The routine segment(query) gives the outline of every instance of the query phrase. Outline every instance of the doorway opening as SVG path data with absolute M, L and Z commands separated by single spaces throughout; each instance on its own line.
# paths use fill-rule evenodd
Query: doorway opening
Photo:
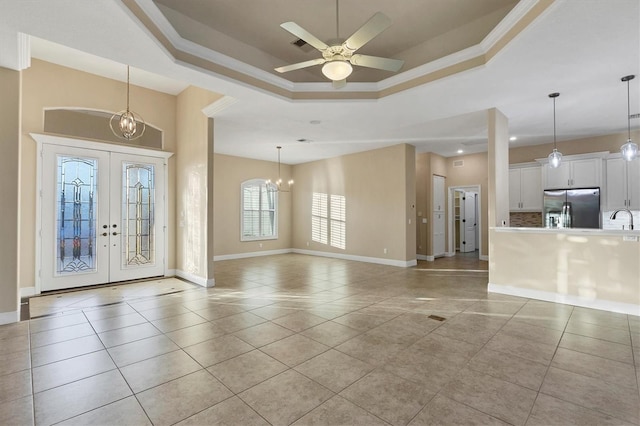
M 447 257 L 453 257 L 454 256 L 463 258 L 486 260 L 486 256 L 482 249 L 482 219 L 481 196 L 481 189 L 480 185 L 469 185 L 467 186 L 456 186 L 448 188 L 449 194 L 448 200 L 449 208 L 449 213 L 447 230 L 448 238 L 448 246 Z

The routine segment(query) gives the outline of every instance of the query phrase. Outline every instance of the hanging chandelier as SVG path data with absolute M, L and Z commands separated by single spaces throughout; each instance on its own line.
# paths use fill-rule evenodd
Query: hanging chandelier
M 632 161 L 637 158 L 638 154 L 638 145 L 632 141 L 631 137 L 630 126 L 630 97 L 629 84 L 630 80 L 634 79 L 636 75 L 627 75 L 629 76 L 622 77 L 621 81 L 627 83 L 627 111 L 628 133 L 628 138 L 626 143 L 621 146 L 621 153 L 624 160 L 628 161 Z
M 267 187 L 278 192 L 289 192 L 291 189 L 291 187 L 294 183 L 293 179 L 288 180 L 285 187 L 281 178 L 281 165 L 280 156 L 281 146 L 277 146 L 278 154 L 278 178 L 274 183 L 270 180 L 266 180 Z
M 120 139 L 129 140 L 137 139 L 143 135 L 146 127 L 144 120 L 138 114 L 131 111 L 129 107 L 130 87 L 130 72 L 128 64 L 127 66 L 127 87 L 126 110 L 115 113 L 111 118 L 109 122 L 110 127 L 114 135 Z
M 549 97 L 553 99 L 553 135 L 554 147 L 552 152 L 548 155 L 549 166 L 553 168 L 557 168 L 560 166 L 562 159 L 562 154 L 557 150 L 556 131 L 556 98 L 561 94 L 556 92 L 548 95 Z

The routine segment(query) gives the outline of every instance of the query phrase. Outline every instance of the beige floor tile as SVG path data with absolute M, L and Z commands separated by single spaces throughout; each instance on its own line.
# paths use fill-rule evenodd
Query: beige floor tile
M 358 313 L 350 313 L 334 319 L 333 321 L 338 323 L 363 332 L 367 331 L 384 323 L 388 321 L 388 319 L 383 317 Z
M 613 342 L 626 345 L 631 345 L 631 339 L 628 327 L 626 329 L 616 328 L 584 322 L 576 320 L 572 317 L 567 324 L 566 332 Z
M 182 350 L 178 350 L 123 367 L 120 371 L 136 394 L 142 391 L 196 371 L 203 368 Z
M 58 361 L 93 352 L 103 350 L 104 346 L 98 336 L 92 335 L 80 338 L 40 347 L 31 350 L 32 365 L 34 368 L 39 366 Z
M 273 322 L 289 329 L 295 332 L 300 332 L 317 325 L 327 321 L 326 319 L 312 314 L 305 311 L 300 311 L 298 312 L 274 319 Z
M 628 426 L 632 424 L 599 412 L 586 407 L 576 405 L 569 402 L 540 393 L 537 398 L 526 425 L 531 426 L 570 425 L 596 425 L 619 426 Z
M 137 398 L 154 425 L 170 425 L 187 418 L 232 396 L 232 393 L 204 369 L 145 391 L 137 395 Z
M 21 371 L 31 368 L 31 358 L 30 351 L 26 350 L 21 351 L 8 353 L 2 356 L 0 364 L 0 377 L 4 375 Z
M 547 370 L 547 365 L 502 352 L 497 352 L 487 348 L 483 348 L 469 363 L 469 368 L 475 371 L 484 373 L 496 378 L 528 388 L 533 390 L 538 391 L 542 383 Z
M 271 320 L 297 312 L 298 310 L 294 308 L 287 308 L 275 306 L 266 306 L 260 308 L 251 310 L 250 313 L 257 315 L 267 320 Z
M 429 355 L 446 361 L 450 361 L 454 364 L 465 363 L 471 359 L 482 347 L 482 346 L 450 338 L 433 333 L 417 341 L 412 347 Z
M 341 392 L 339 395 L 375 415 L 394 425 L 405 425 L 415 416 L 434 395 L 434 394 L 418 384 L 408 381 L 387 372 L 375 370 Z
M 465 310 L 466 313 L 477 313 L 501 315 L 510 317 L 519 311 L 524 306 L 525 302 L 524 300 L 518 301 L 494 300 L 483 300 L 475 303 Z
M 227 333 L 231 333 L 265 322 L 265 319 L 257 315 L 253 314 L 249 312 L 243 312 L 241 313 L 229 316 L 213 321 L 213 325 L 214 324 L 219 327 Z
M 421 385 L 433 392 L 439 392 L 449 381 L 453 379 L 465 364 L 464 361 L 455 362 L 451 360 L 446 360 L 434 357 L 420 348 L 416 347 L 410 347 L 389 360 L 387 364 L 382 367 L 384 371 L 392 373 L 402 378 Z
M 373 335 L 366 333 L 353 338 L 335 347 L 335 349 L 367 363 L 378 366 L 387 362 L 410 345 L 404 343 L 398 343 L 388 339 L 387 336 Z
M 84 314 L 89 321 L 93 321 L 103 319 L 105 319 L 117 316 L 135 313 L 136 311 L 130 306 L 124 302 L 112 306 L 96 308 L 88 308 L 83 310 Z
M 494 417 L 488 415 L 463 404 L 457 402 L 441 395 L 436 395 L 425 407 L 409 424 L 410 426 L 429 425 L 440 425 L 444 426 L 455 425 L 491 425 L 498 426 L 502 425 L 507 426 L 508 424 Z
M 580 307 L 576 307 L 573 311 L 571 319 L 591 324 L 628 330 L 629 323 L 628 320 L 627 315 L 623 314 L 599 310 Z
M 53 424 L 70 418 L 124 398 L 131 395 L 131 390 L 120 373 L 116 370 L 111 371 L 35 394 L 34 399 L 36 424 Z
M 254 347 L 246 343 L 237 337 L 230 335 L 219 337 L 184 348 L 184 351 L 205 368 L 247 352 L 254 350 Z
M 158 335 L 107 349 L 110 355 L 117 366 L 121 367 L 173 351 L 177 350 L 180 348 L 167 337 L 163 335 Z
M 151 422 L 140 405 L 135 397 L 131 396 L 120 400 L 77 416 L 63 422 L 59 425 L 70 426 L 101 425 L 136 426 L 151 426 Z
M 233 426 L 239 425 L 246 426 L 269 426 L 269 423 L 253 410 L 239 398 L 234 396 L 192 416 L 178 423 L 177 426 L 200 426 L 204 425 Z
M 83 324 L 78 324 L 31 334 L 31 347 L 34 348 L 42 346 L 61 342 L 95 334 L 93 329 L 89 323 L 81 323 Z
M 562 338 L 559 344 L 560 347 L 601 357 L 630 364 L 633 364 L 633 354 L 630 346 L 615 343 L 569 333 L 565 333 Z
M 527 359 L 545 365 L 549 365 L 552 359 L 556 349 L 556 345 L 550 345 L 542 343 L 529 339 L 514 336 L 505 332 L 499 332 L 486 344 L 486 348 Z
M 250 344 L 255 347 L 259 347 L 278 341 L 295 333 L 292 331 L 279 325 L 270 322 L 266 322 L 252 327 L 246 328 L 234 333 L 235 336 Z
M 77 313 L 66 315 L 57 315 L 31 320 L 29 326 L 30 333 L 36 333 L 77 324 L 87 323 L 87 319 L 83 313 Z
M 295 366 L 329 349 L 329 347 L 301 335 L 297 334 L 286 338 L 262 347 L 261 350 L 270 356 L 291 367 Z
M 260 351 L 255 350 L 219 363 L 207 369 L 230 389 L 235 393 L 239 393 L 288 369 L 286 365 L 274 359 Z
M 307 310 L 312 314 L 321 317 L 327 320 L 331 320 L 336 318 L 347 314 L 353 311 L 351 308 L 342 306 L 335 306 L 323 304 Z
M 65 384 L 112 370 L 116 367 L 106 350 L 103 350 L 83 355 L 34 368 L 33 371 L 33 380 L 34 392 L 39 392 Z
M 141 324 L 105 332 L 98 335 L 100 339 L 107 348 L 132 342 L 160 334 L 160 331 L 150 323 Z
M 33 396 L 27 396 L 22 398 L 3 403 L 0 403 L 0 423 L 4 426 L 18 426 L 33 425 L 34 423 Z
M 243 307 L 234 305 L 217 303 L 213 304 L 210 303 L 206 308 L 193 311 L 197 314 L 210 321 L 222 318 L 236 314 L 244 312 L 245 310 Z
M 146 323 L 147 321 L 144 317 L 137 313 L 132 313 L 118 316 L 116 316 L 104 319 L 95 320 L 91 321 L 91 324 L 96 332 L 96 333 L 100 333 L 112 330 L 126 327 L 139 324 Z
M 190 312 L 188 308 L 178 304 L 174 304 L 141 311 L 138 313 L 141 315 L 148 321 L 154 321 L 170 317 L 186 314 Z
M 507 318 L 499 317 L 490 317 L 477 314 L 469 314 L 461 313 L 452 319 L 447 321 L 432 333 L 474 344 L 482 345 L 488 342 L 506 322 Z
M 30 322 L 26 321 L 15 323 L 0 325 L 0 340 L 18 337 L 25 337 L 29 335 L 30 331 Z
M 32 377 L 30 369 L 17 372 L 1 376 L 0 377 L 0 403 L 2 403 L 18 399 L 32 394 Z
M 160 319 L 151 322 L 156 328 L 165 333 L 188 327 L 202 323 L 206 322 L 206 319 L 192 312 L 188 313 Z
M 185 347 L 190 346 L 215 338 L 219 337 L 225 334 L 224 330 L 214 324 L 207 322 L 179 329 L 168 333 L 166 335 L 179 346 L 184 348 Z
M 465 370 L 455 379 L 451 381 L 440 394 L 511 424 L 516 425 L 524 425 L 535 400 L 537 393 L 529 389 L 480 373 L 470 370 Z
M 557 346 L 563 334 L 561 330 L 556 330 L 541 326 L 535 325 L 522 321 L 518 318 L 514 318 L 507 323 L 500 331 L 500 333 L 504 333 L 513 336 L 530 340 L 548 345 Z
M 640 397 L 637 392 L 631 392 L 626 388 L 607 383 L 600 380 L 575 373 L 550 367 L 540 391 L 546 394 L 610 415 L 632 423 L 640 424 Z
M 562 369 L 611 383 L 637 390 L 638 386 L 634 373 L 634 368 L 632 365 L 595 356 L 562 348 L 559 347 L 551 365 L 556 368 Z
M 362 332 L 332 321 L 328 321 L 303 331 L 301 334 L 323 344 L 332 347 L 340 344 L 360 334 Z
M 298 426 L 352 425 L 355 426 L 381 426 L 388 425 L 388 423 L 339 396 L 335 396 L 325 402 L 292 424 Z
M 322 385 L 335 392 L 339 392 L 359 379 L 371 371 L 374 367 L 364 362 L 332 349 L 317 356 L 295 367 L 295 370 L 301 373 Z
M 241 393 L 239 397 L 274 426 L 288 425 L 301 417 L 334 395 L 333 393 L 302 375 L 292 370 L 288 370 Z

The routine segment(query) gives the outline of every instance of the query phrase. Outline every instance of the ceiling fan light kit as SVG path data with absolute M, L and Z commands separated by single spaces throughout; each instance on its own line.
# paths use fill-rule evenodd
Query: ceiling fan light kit
M 391 25 L 391 21 L 384 13 L 378 12 L 345 41 L 341 44 L 329 45 L 322 41 L 294 22 L 286 22 L 280 25 L 284 29 L 313 47 L 322 53 L 322 58 L 315 59 L 275 68 L 277 72 L 282 73 L 323 64 L 322 73 L 329 79 L 333 81 L 334 88 L 344 87 L 346 78 L 353 72 L 353 65 L 395 72 L 399 71 L 405 61 L 359 54 L 355 54 L 356 51 L 385 30 Z M 336 4 L 336 17 L 338 17 L 338 8 Z M 336 27 L 340 27 L 337 22 Z

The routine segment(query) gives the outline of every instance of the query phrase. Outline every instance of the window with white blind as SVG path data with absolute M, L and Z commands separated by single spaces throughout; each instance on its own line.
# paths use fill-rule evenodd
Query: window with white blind
M 241 186 L 241 241 L 247 241 L 273 239 L 277 239 L 277 207 L 278 203 L 277 196 L 277 191 L 274 185 L 262 179 L 255 179 L 249 181 L 243 182 Z
M 341 249 L 346 249 L 346 200 L 344 196 L 336 195 L 331 195 L 324 193 L 313 193 L 312 204 L 312 240 L 322 244 L 329 244 L 334 247 Z

